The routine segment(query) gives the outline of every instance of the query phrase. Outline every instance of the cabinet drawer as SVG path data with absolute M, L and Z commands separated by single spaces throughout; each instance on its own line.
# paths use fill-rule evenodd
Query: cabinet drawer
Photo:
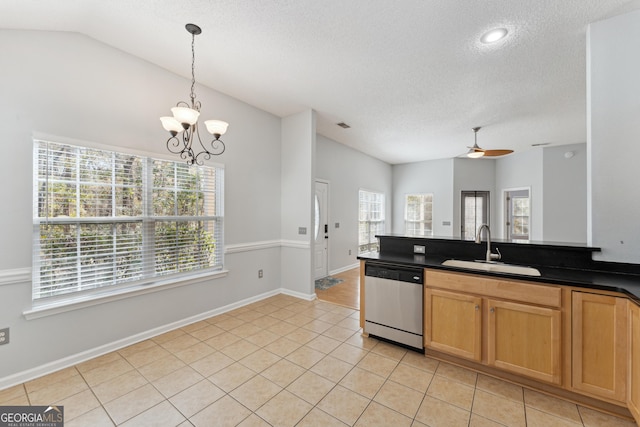
M 561 288 L 553 286 L 509 280 L 500 278 L 483 277 L 471 274 L 444 272 L 425 269 L 425 286 L 465 292 L 526 303 L 555 307 L 561 307 Z

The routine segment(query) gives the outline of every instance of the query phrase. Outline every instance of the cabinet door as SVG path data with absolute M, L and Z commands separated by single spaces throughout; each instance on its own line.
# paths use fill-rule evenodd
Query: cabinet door
M 574 389 L 586 392 L 598 396 L 622 402 L 626 401 L 626 382 L 628 350 L 627 351 L 628 335 L 627 312 L 626 299 L 575 291 L 572 294 L 572 317 L 573 321 L 572 342 L 572 385 Z
M 628 398 L 628 406 L 637 423 L 640 421 L 640 307 L 633 303 L 629 303 L 630 307 L 629 314 L 629 325 L 630 329 L 629 338 L 630 339 L 628 389 L 629 387 Z
M 488 364 L 516 373 L 552 383 L 561 384 L 561 314 L 560 310 L 494 300 L 489 300 L 487 348 L 487 360 Z
M 425 288 L 425 322 L 424 326 L 425 336 L 425 346 L 454 355 L 474 360 L 481 361 L 481 298 L 474 296 Z

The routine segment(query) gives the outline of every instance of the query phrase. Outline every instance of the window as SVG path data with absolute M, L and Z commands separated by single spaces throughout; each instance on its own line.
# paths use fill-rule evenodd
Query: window
M 529 189 L 522 190 L 510 190 L 505 193 L 506 216 L 507 220 L 506 225 L 506 234 L 508 239 L 517 240 L 529 240 L 530 232 L 530 206 Z
M 367 252 L 375 251 L 379 250 L 378 241 L 375 236 L 378 234 L 383 234 L 385 230 L 384 218 L 385 214 L 385 202 L 384 194 L 370 191 L 360 190 L 359 193 L 359 254 Z
M 461 196 L 462 238 L 466 240 L 475 240 L 478 230 L 482 224 L 490 225 L 489 208 L 489 191 L 462 191 Z
M 142 156 L 44 141 L 36 140 L 34 152 L 34 253 L 33 300 L 80 292 L 151 282 L 161 276 L 179 273 L 223 269 L 223 169 L 219 167 L 188 167 L 186 163 L 160 160 Z
M 433 236 L 433 223 L 432 212 L 433 194 L 408 194 L 405 198 L 405 234 L 412 236 Z

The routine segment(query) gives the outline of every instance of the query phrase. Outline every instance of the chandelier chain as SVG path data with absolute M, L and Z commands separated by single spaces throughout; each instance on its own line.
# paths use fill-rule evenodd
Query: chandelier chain
M 195 106 L 195 96 L 196 98 L 195 91 L 195 34 L 192 34 L 192 67 L 191 69 L 192 73 L 191 92 L 190 96 L 191 98 L 192 106 Z

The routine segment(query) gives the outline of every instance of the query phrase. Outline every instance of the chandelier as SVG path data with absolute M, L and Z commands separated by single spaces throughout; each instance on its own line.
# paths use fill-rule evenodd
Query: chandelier
M 186 29 L 192 36 L 192 63 L 191 70 L 192 74 L 190 100 L 190 104 L 184 101 L 178 102 L 175 107 L 171 108 L 172 117 L 160 117 L 163 128 L 169 132 L 171 136 L 166 142 L 167 148 L 172 154 L 179 154 L 181 158 L 186 160 L 189 165 L 202 165 L 204 161 L 209 159 L 213 156 L 222 154 L 225 150 L 225 146 L 220 137 L 227 131 L 228 123 L 220 120 L 208 120 L 204 122 L 207 130 L 215 138 L 210 141 L 203 143 L 198 128 L 198 120 L 200 113 L 201 105 L 200 101 L 196 101 L 195 86 L 195 35 L 201 34 L 201 28 L 194 24 L 187 24 Z M 197 152 L 201 147 L 202 151 Z

